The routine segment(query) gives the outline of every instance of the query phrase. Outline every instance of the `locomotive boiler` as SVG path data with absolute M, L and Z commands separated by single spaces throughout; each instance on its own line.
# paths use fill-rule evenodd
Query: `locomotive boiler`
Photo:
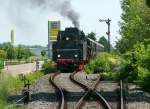
M 59 31 L 58 33 L 57 40 L 55 43 L 54 42 L 52 47 L 53 55 L 53 60 L 57 63 L 57 67 L 60 71 L 64 72 L 68 71 L 81 70 L 83 69 L 85 64 L 87 63 L 89 59 L 93 57 L 99 52 L 103 52 L 104 50 L 104 46 L 95 41 L 85 36 L 84 32 L 79 30 L 78 28 L 67 28 L 63 31 Z

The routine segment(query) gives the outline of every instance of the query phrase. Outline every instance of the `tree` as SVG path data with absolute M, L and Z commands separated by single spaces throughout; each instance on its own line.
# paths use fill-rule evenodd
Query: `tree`
M 41 56 L 45 57 L 46 53 L 46 51 L 44 50 L 41 51 Z
M 24 55 L 24 59 L 28 59 L 32 54 L 29 48 L 25 48 L 23 49 Z
M 5 42 L 1 44 L 0 47 L 1 49 L 6 50 L 9 48 L 11 48 L 11 43 L 9 42 Z
M 93 32 L 89 33 L 88 33 L 87 37 L 95 41 L 96 41 L 96 34 Z
M 117 44 L 116 48 L 122 53 L 124 53 L 128 51 L 133 49 L 135 44 L 139 41 L 141 42 L 145 39 L 146 39 L 150 38 L 150 13 L 150 7 L 149 9 L 145 3 L 145 0 L 122 0 L 121 2 L 123 13 L 121 19 L 122 17 L 122 21 L 120 23 L 120 28 L 121 26 L 120 32 L 121 38 L 117 43 Z
M 17 49 L 17 59 L 20 59 L 18 60 L 23 59 L 24 55 L 23 49 L 22 49 L 20 45 Z
M 150 6 L 150 0 L 146 0 L 146 3 L 149 8 Z
M 0 50 L 0 59 L 5 59 L 6 57 L 6 52 L 4 50 Z
M 107 51 L 108 51 L 109 48 L 108 41 L 103 35 L 102 38 L 101 36 L 98 42 L 104 46 L 104 50 Z
M 122 79 L 126 79 L 130 82 L 135 82 L 139 84 L 142 88 L 145 92 L 146 91 L 150 92 L 150 66 L 149 68 L 150 64 L 150 39 L 146 39 L 142 42 L 138 42 L 138 43 L 134 45 L 134 49 L 133 50 L 126 53 L 122 56 L 124 58 L 121 64 L 121 67 L 120 76 Z
M 11 47 L 12 48 L 8 48 L 7 51 L 7 59 L 16 59 L 16 52 L 15 48 Z
M 17 52 L 16 50 L 17 54 L 17 59 L 27 59 L 32 55 L 31 51 L 27 48 L 21 48 L 20 45 L 17 49 L 16 47 Z

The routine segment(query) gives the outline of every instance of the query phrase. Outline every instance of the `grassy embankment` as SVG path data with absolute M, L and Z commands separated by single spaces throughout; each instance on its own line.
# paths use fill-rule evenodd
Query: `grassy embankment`
M 8 100 L 9 96 L 11 96 L 12 93 L 16 93 L 15 92 L 20 90 L 21 91 L 23 87 L 23 81 L 21 80 L 17 77 L 12 77 L 11 75 L 7 76 L 7 77 L 2 74 L 0 74 L 0 109 L 3 109 L 10 104 Z M 44 73 L 42 72 L 38 72 L 34 73 L 34 72 L 30 74 L 25 77 L 30 81 L 31 84 L 36 80 L 44 75 Z
M 16 92 L 17 91 L 21 91 L 23 87 L 23 81 L 18 78 L 20 77 L 13 77 L 10 75 L 4 76 L 4 74 L 0 73 L 0 109 L 3 109 L 9 105 L 13 104 L 12 103 L 8 101 L 9 96 L 11 96 L 11 94 Z M 30 81 L 31 85 L 32 84 L 38 79 L 48 73 L 48 72 L 51 73 L 55 71 L 56 71 L 56 69 L 53 62 L 49 61 L 51 62 L 48 62 L 44 63 L 43 68 L 43 70 L 38 72 L 33 72 L 27 75 L 26 74 L 26 79 Z M 15 108 L 10 108 L 13 109 L 19 109 L 16 107 L 17 108 L 13 107 Z

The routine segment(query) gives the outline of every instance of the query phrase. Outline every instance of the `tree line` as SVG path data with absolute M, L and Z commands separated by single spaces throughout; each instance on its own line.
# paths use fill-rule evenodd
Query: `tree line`
M 116 48 L 119 54 L 122 58 L 121 71 L 120 71 L 122 80 L 123 79 L 134 83 L 136 83 L 142 87 L 142 89 L 148 92 L 150 92 L 150 46 L 150 0 L 121 0 L 121 7 L 123 11 L 122 15 L 121 17 L 122 21 L 120 21 L 120 31 L 121 39 L 117 41 Z
M 10 42 L 7 42 L 0 44 L 0 59 L 7 59 L 11 60 L 12 59 L 17 59 L 19 60 L 24 59 L 28 59 L 31 55 L 32 57 L 32 54 L 29 48 L 25 48 L 21 46 L 13 47 Z

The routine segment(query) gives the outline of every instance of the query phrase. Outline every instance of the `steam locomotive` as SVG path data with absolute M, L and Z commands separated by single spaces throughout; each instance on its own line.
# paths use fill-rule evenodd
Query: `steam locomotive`
M 53 43 L 52 47 L 53 55 L 53 59 L 57 64 L 57 68 L 61 71 L 63 72 L 66 71 L 82 70 L 83 69 L 85 64 L 87 63 L 89 59 L 93 57 L 99 52 L 103 52 L 104 50 L 104 46 L 93 40 L 85 36 L 84 32 L 79 30 L 78 28 L 67 28 L 63 31 L 59 31 L 58 34 L 57 38 L 57 42 Z

